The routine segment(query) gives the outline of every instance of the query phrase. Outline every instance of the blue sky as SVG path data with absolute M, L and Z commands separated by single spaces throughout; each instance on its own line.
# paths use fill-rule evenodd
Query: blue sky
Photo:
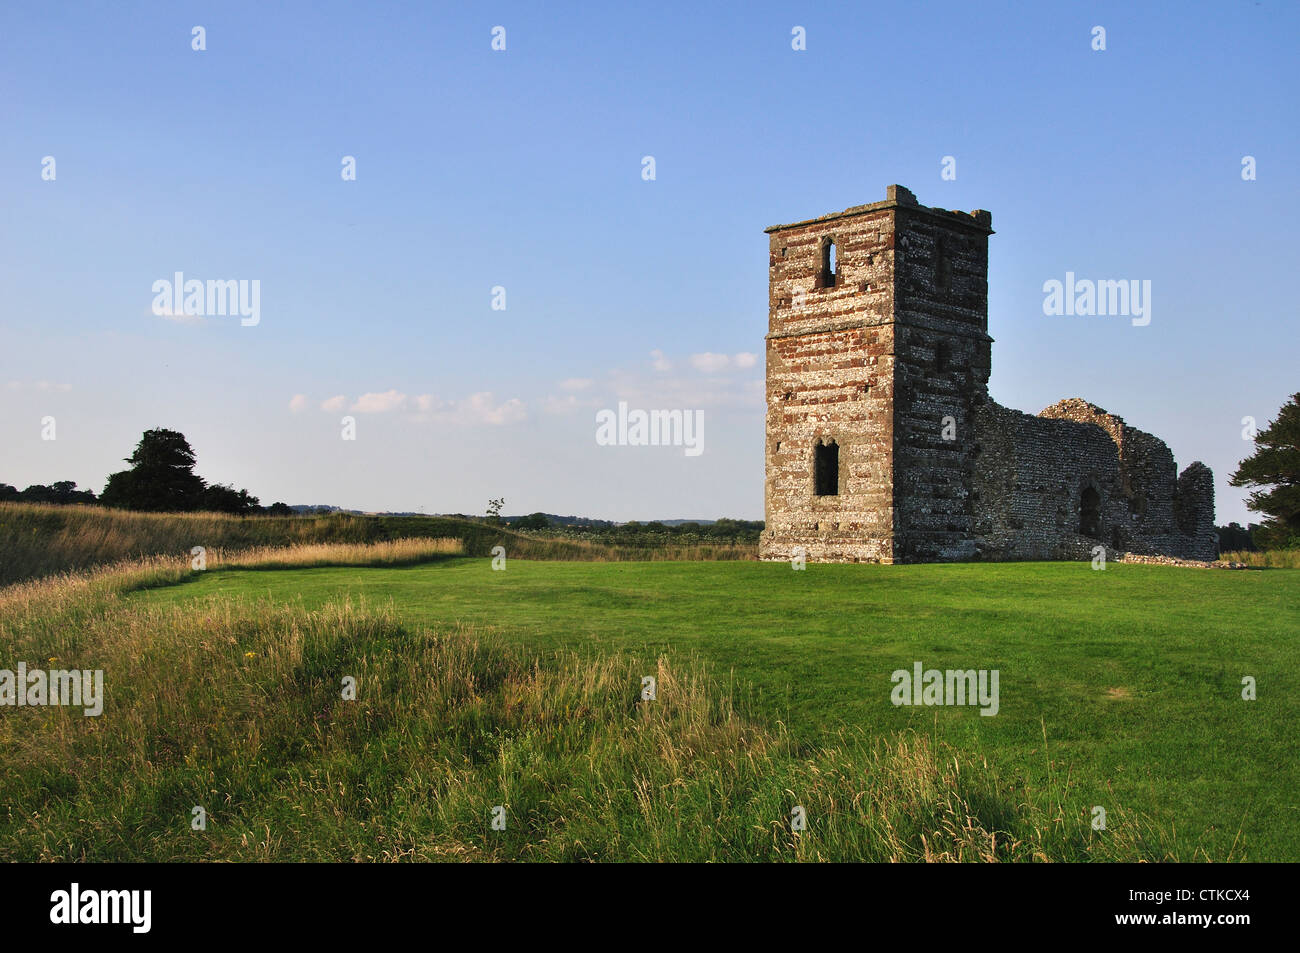
M 1199 458 L 1215 469 L 1219 521 L 1252 519 L 1226 478 L 1248 450 L 1241 419 L 1269 420 L 1300 383 L 1296 372 L 1297 70 L 1298 5 L 1264 3 L 552 4 L 131 4 L 7 5 L 0 17 L 0 284 L 0 439 L 6 449 L 0 480 L 20 486 L 68 478 L 97 490 L 149 426 L 178 428 L 192 440 L 205 478 L 247 487 L 264 501 L 323 502 L 365 509 L 482 512 L 489 497 L 505 496 L 507 513 L 541 510 L 611 518 L 762 517 L 766 227 L 881 199 L 888 183 L 908 185 L 923 204 L 993 212 L 989 284 L 994 399 L 1032 413 L 1066 396 L 1082 396 L 1169 442 L 1180 468 Z M 595 410 L 630 405 L 704 410 L 704 454 L 689 458 L 678 448 L 596 446 Z M 260 280 L 261 322 L 251 328 L 228 316 L 184 320 L 152 314 L 152 283 L 181 271 L 189 278 Z M 1044 316 L 1042 283 L 1066 275 L 1152 281 L 1152 320 Z M 340 439 L 341 416 L 355 416 L 357 440 Z M 807 50 L 791 50 L 792 27 L 806 28 Z M 341 179 L 342 157 L 356 157 L 356 181 Z M 41 440 L 42 417 L 55 417 L 57 440 Z M 1093 26 L 1106 27 L 1106 51 L 1091 49 Z M 506 51 L 490 49 L 495 25 L 506 27 Z M 1241 161 L 1254 155 L 1258 179 L 1242 181 Z M 193 26 L 206 28 L 206 50 L 191 49 Z M 956 180 L 940 178 L 945 155 L 956 157 Z M 495 286 L 506 288 L 506 310 L 490 308 Z M 656 179 L 642 180 L 644 155 L 655 156 Z M 56 159 L 56 179 L 42 180 L 43 157 Z

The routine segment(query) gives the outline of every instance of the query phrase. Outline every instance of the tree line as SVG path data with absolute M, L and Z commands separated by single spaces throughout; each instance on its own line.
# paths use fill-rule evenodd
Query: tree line
M 99 497 L 90 489 L 78 490 L 74 481 L 59 481 L 49 485 L 32 485 L 21 491 L 8 484 L 0 483 L 0 501 L 64 504 L 95 503 L 108 507 L 145 512 L 179 512 L 206 511 L 243 515 L 258 513 L 292 516 L 293 510 L 281 501 L 264 508 L 258 499 L 245 489 L 236 489 L 229 484 L 210 483 L 194 472 L 196 456 L 187 439 L 177 431 L 158 428 L 144 432 L 131 457 L 125 458 L 128 468 L 110 475 Z
M 74 481 L 59 481 L 49 485 L 32 485 L 21 491 L 8 484 L 0 483 L 0 500 L 63 504 L 93 503 L 128 510 L 162 512 L 209 511 L 236 514 L 265 513 L 290 516 L 293 510 L 281 501 L 264 508 L 248 490 L 206 481 L 194 472 L 196 456 L 185 436 L 177 431 L 159 428 L 144 432 L 131 457 L 125 458 L 128 468 L 110 475 L 101 494 L 77 489 Z M 1221 550 L 1300 547 L 1300 393 L 1295 393 L 1279 411 L 1276 419 L 1254 436 L 1254 454 L 1241 462 L 1230 480 L 1232 486 L 1254 488 L 1247 501 L 1248 508 L 1265 516 L 1264 522 L 1243 527 L 1235 523 L 1218 528 Z M 613 528 L 573 526 L 564 529 L 574 535 L 623 537 L 652 536 L 688 536 L 703 538 L 757 539 L 762 522 L 722 519 L 712 524 L 685 523 L 674 527 L 657 522 L 623 524 Z M 514 521 L 516 529 L 549 529 L 551 521 L 540 512 Z M 502 500 L 489 502 L 489 520 L 499 523 Z

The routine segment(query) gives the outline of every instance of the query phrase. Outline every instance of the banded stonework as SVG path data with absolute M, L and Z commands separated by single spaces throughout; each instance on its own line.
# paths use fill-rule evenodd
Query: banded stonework
M 1209 560 L 1215 556 L 1212 472 L 1195 462 L 1179 475 L 1167 445 L 1082 399 L 1067 399 L 1034 416 L 1000 406 L 988 398 L 991 339 L 987 332 L 987 253 L 992 215 L 982 210 L 966 213 L 924 207 L 902 186 L 889 186 L 885 201 L 766 230 L 770 237 L 766 396 L 767 400 L 764 558 L 841 562 L 1085 559 L 1099 543 L 1110 551 Z

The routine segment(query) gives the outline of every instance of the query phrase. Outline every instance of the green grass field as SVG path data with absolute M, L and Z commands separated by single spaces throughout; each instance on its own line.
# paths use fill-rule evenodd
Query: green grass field
M 1003 777 L 1037 790 L 1066 779 L 1071 810 L 1118 807 L 1146 818 L 1160 836 L 1147 849 L 1178 858 L 1293 860 L 1300 856 L 1300 767 L 1294 755 L 1300 652 L 1300 573 L 1230 572 L 1115 565 L 1096 573 L 1086 564 L 1002 564 L 893 567 L 815 565 L 799 573 L 780 563 L 554 563 L 514 560 L 497 573 L 481 558 L 398 569 L 326 569 L 211 573 L 185 585 L 135 595 L 151 603 L 195 603 L 219 597 L 321 606 L 345 593 L 373 604 L 392 602 L 399 620 L 418 625 L 469 624 L 532 651 L 620 654 L 651 675 L 659 657 L 699 661 L 729 680 L 749 711 L 786 727 L 796 743 L 826 745 L 846 726 L 880 737 L 907 729 L 983 758 Z M 919 661 L 928 667 L 1000 670 L 1000 713 L 982 718 L 974 708 L 896 707 L 890 703 L 890 673 Z M 1257 679 L 1259 700 L 1243 701 L 1241 679 L 1249 674 Z
M 1097 573 L 1086 563 L 898 566 L 769 564 L 753 562 L 565 562 L 516 559 L 494 572 L 489 559 L 441 554 L 415 565 L 189 571 L 184 558 L 16 589 L 0 598 L 0 634 L 9 662 L 104 669 L 108 702 L 98 719 L 64 708 L 0 710 L 0 858 L 60 860 L 1294 860 L 1300 856 L 1300 770 L 1295 759 L 1300 573 L 1288 570 L 1232 572 L 1115 564 Z M 983 718 L 975 707 L 894 707 L 890 674 L 920 661 L 926 668 L 999 670 L 1000 712 Z M 212 823 L 203 833 L 190 830 L 190 806 L 203 805 Z M 656 701 L 638 702 L 643 675 L 659 680 Z M 808 830 L 791 831 L 792 805 L 807 809 Z M 357 700 L 340 699 L 342 676 L 357 678 Z M 493 806 L 508 808 L 507 830 L 489 827 Z M 1245 675 L 1258 680 L 1258 700 L 1241 699 Z M 1106 808 L 1106 831 L 1089 826 L 1094 806 Z M 287 562 L 320 560 L 306 549 Z

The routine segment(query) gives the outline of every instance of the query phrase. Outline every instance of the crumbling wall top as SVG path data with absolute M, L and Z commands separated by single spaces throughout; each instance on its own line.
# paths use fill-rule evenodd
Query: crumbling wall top
M 992 234 L 991 213 L 985 210 L 975 210 L 969 213 L 957 210 L 948 210 L 920 205 L 915 195 L 905 187 L 896 184 L 887 186 L 885 201 L 851 207 L 842 211 L 792 223 L 771 226 L 765 229 L 766 233 L 824 223 L 893 208 L 905 208 L 924 214 L 938 216 L 949 221 Z

